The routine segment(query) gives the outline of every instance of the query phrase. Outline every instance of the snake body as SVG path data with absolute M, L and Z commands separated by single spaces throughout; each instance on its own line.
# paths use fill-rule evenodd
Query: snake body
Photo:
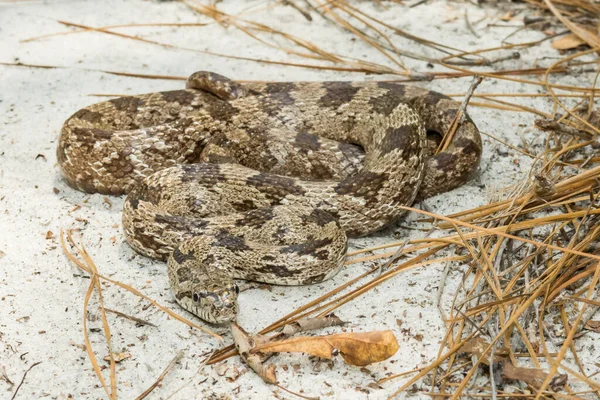
M 179 305 L 212 323 L 233 320 L 237 312 L 236 278 L 286 285 L 317 283 L 335 275 L 343 264 L 348 237 L 365 236 L 395 222 L 402 213 L 398 206 L 455 188 L 465 182 L 480 160 L 481 140 L 477 128 L 467 115 L 453 128 L 460 104 L 443 95 L 414 87 L 382 82 L 323 82 L 237 83 L 214 73 L 198 72 L 189 77 L 186 89 L 118 98 L 83 108 L 66 121 L 62 129 L 57 152 L 60 166 L 68 183 L 81 191 L 128 195 L 123 208 L 123 226 L 128 243 L 141 254 L 168 262 L 169 279 Z M 453 137 L 443 150 L 434 155 L 436 133 L 443 135 L 452 130 Z

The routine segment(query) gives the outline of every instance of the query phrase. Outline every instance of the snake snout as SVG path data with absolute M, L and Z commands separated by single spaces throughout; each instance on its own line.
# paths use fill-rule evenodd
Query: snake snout
M 202 289 L 204 290 L 194 291 L 193 298 L 197 315 L 208 322 L 219 324 L 234 321 L 236 320 L 238 310 L 237 297 L 237 291 L 235 287 L 229 287 L 225 288 L 211 288 L 211 290 Z

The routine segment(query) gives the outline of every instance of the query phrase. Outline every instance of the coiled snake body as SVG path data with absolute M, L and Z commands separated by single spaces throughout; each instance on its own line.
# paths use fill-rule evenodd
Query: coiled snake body
M 141 254 L 168 261 L 169 278 L 177 301 L 187 310 L 212 323 L 233 320 L 237 312 L 237 291 L 232 279 L 237 278 L 286 285 L 317 283 L 335 275 L 343 264 L 348 236 L 364 236 L 391 224 L 403 213 L 397 206 L 411 204 L 417 196 L 423 198 L 455 188 L 465 182 L 480 160 L 481 146 L 479 132 L 468 116 L 460 122 L 447 148 L 433 156 L 435 132 L 444 134 L 450 130 L 460 104 L 436 92 L 390 83 L 361 82 L 237 83 L 214 73 L 198 72 L 189 77 L 187 89 L 118 98 L 84 108 L 67 120 L 62 128 L 57 155 L 66 182 L 79 190 L 109 194 L 128 194 L 123 211 L 123 226 L 128 243 Z

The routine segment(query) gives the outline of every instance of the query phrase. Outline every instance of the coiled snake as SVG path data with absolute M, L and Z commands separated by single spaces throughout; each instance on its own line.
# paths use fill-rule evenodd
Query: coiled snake
M 128 193 L 123 209 L 123 227 L 128 242 L 138 253 L 168 262 L 169 279 L 177 301 L 185 309 L 212 323 L 233 320 L 237 313 L 237 291 L 232 279 L 244 279 L 284 285 L 296 285 L 320 282 L 336 274 L 342 266 L 347 246 L 347 237 L 365 236 L 394 222 L 403 212 L 397 205 L 409 205 L 415 200 L 453 189 L 466 181 L 479 162 L 482 146 L 478 130 L 468 116 L 460 121 L 447 148 L 434 155 L 436 133 L 450 132 L 460 104 L 439 93 L 393 83 L 359 82 L 239 83 L 213 73 L 198 72 L 189 77 L 186 89 L 118 98 L 83 108 L 67 120 L 61 131 L 57 153 L 62 173 L 70 185 L 82 191 L 117 195 Z

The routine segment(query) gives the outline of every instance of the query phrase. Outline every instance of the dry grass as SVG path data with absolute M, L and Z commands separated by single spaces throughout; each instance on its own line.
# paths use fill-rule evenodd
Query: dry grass
M 70 261 L 83 271 L 89 274 L 91 279 L 85 296 L 82 315 L 85 349 L 95 374 L 108 397 L 112 399 L 117 399 L 117 385 L 116 362 L 111 344 L 111 332 L 106 313 L 115 311 L 107 309 L 104 304 L 102 281 L 109 282 L 147 301 L 176 320 L 181 322 L 192 328 L 197 329 L 220 340 L 220 336 L 209 330 L 192 322 L 185 318 L 162 306 L 152 299 L 130 286 L 102 275 L 82 244 L 78 244 L 73 236 L 73 231 L 69 230 L 66 234 L 61 231 L 61 243 L 63 251 Z M 98 301 L 104 335 L 109 357 L 109 377 L 110 385 L 107 383 L 93 347 L 89 338 L 87 325 L 89 308 L 92 296 L 96 292 L 98 296 Z M 169 365 L 154 384 L 143 393 L 140 398 L 146 397 L 173 367 L 176 361 L 172 361 Z M 139 319 L 128 315 L 129 318 Z M 176 357 L 177 361 L 183 356 Z
M 308 303 L 259 332 L 271 332 L 292 321 L 312 316 L 323 316 L 371 291 L 376 286 L 411 269 L 432 264 L 465 265 L 464 276 L 449 308 L 441 310 L 447 330 L 436 360 L 418 369 L 399 373 L 378 382 L 397 386 L 394 396 L 426 377 L 430 396 L 456 398 L 460 396 L 503 398 L 528 398 L 600 396 L 600 382 L 588 374 L 579 357 L 575 343 L 600 303 L 598 284 L 600 277 L 600 226 L 598 200 L 600 193 L 598 157 L 590 149 L 598 133 L 600 119 L 594 106 L 597 95 L 599 36 L 596 29 L 599 21 L 600 5 L 586 0 L 527 0 L 528 6 L 540 12 L 523 29 L 547 29 L 547 38 L 539 41 L 511 44 L 468 52 L 418 37 L 394 27 L 342 0 L 307 0 L 303 3 L 288 1 L 278 2 L 237 15 L 222 13 L 217 6 L 189 0 L 182 0 L 189 8 L 205 17 L 213 24 L 232 26 L 254 39 L 259 46 L 275 47 L 296 58 L 304 58 L 309 62 L 270 61 L 191 49 L 115 32 L 128 26 L 89 27 L 66 22 L 61 23 L 78 30 L 54 34 L 74 34 L 90 30 L 178 50 L 205 53 L 239 60 L 322 70 L 396 75 L 405 80 L 451 79 L 479 75 L 489 80 L 517 82 L 545 92 L 525 94 L 475 92 L 470 107 L 490 107 L 507 112 L 525 112 L 550 121 L 552 127 L 545 132 L 546 149 L 538 155 L 511 145 L 514 150 L 535 160 L 534 168 L 520 183 L 505 189 L 487 205 L 445 217 L 414 209 L 406 209 L 423 215 L 422 222 L 434 229 L 449 231 L 445 236 L 390 244 L 349 254 L 347 264 L 376 260 L 389 260 L 381 274 L 375 268 Z M 304 39 L 253 21 L 251 15 L 284 5 L 295 7 L 300 18 L 324 18 L 371 47 L 373 54 L 383 55 L 387 63 L 381 64 L 343 54 L 336 54 Z M 513 51 L 539 46 L 542 42 L 570 32 L 590 47 L 573 49 L 569 55 L 547 67 L 483 72 L 477 67 L 488 67 L 514 57 Z M 105 318 L 100 279 L 108 279 L 99 275 L 84 248 L 78 247 L 84 262 L 68 257 L 92 276 L 84 306 L 85 311 L 93 290 L 98 292 L 107 343 L 110 350 L 110 330 Z M 503 389 L 510 376 L 496 373 L 501 364 L 516 367 L 525 364 L 539 372 L 539 380 L 517 379 L 510 394 Z M 110 397 L 116 395 L 114 359 L 110 364 L 110 388 L 101 374 L 93 352 L 86 338 L 89 357 L 102 385 Z M 554 112 L 548 113 L 517 103 L 523 97 L 544 97 L 554 102 Z M 411 72 L 402 61 L 407 58 L 428 62 L 446 68 L 440 72 Z M 581 87 L 556 83 L 552 79 L 575 71 L 581 74 Z M 398 35 L 414 43 L 416 49 L 427 49 L 427 55 L 398 46 L 391 35 Z M 235 354 L 232 345 L 213 355 L 210 364 Z M 485 339 L 485 346 L 477 353 L 466 351 L 475 339 Z M 118 74 L 145 78 L 180 79 L 184 77 L 166 77 L 111 71 Z M 527 13 L 526 7 L 512 8 L 505 6 L 509 21 L 517 13 Z M 205 24 L 165 24 L 153 25 L 177 25 L 184 29 L 201 29 Z M 568 376 L 568 382 L 560 381 L 559 371 Z M 181 322 L 202 329 L 189 321 Z

